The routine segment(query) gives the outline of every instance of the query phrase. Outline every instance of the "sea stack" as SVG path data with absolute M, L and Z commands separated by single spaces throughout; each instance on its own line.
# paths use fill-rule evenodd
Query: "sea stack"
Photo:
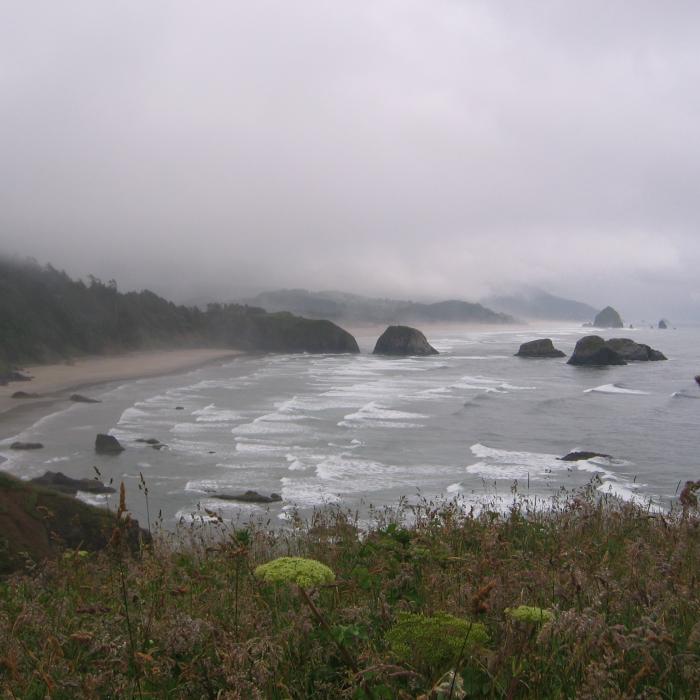
M 622 328 L 624 324 L 618 312 L 612 306 L 607 306 L 597 314 L 593 322 L 593 326 L 600 328 Z
M 668 329 L 668 321 L 665 319 L 660 319 L 658 323 L 658 329 Z
M 425 356 L 439 354 L 437 350 L 430 345 L 422 332 L 414 328 L 406 326 L 396 325 L 387 328 L 377 341 L 374 349 L 373 354 L 377 354 L 401 356 L 413 355 L 416 356 Z
M 565 357 L 565 353 L 559 350 L 554 347 L 551 339 L 548 338 L 544 339 L 539 339 L 527 342 L 522 344 L 515 356 L 527 358 L 556 358 Z

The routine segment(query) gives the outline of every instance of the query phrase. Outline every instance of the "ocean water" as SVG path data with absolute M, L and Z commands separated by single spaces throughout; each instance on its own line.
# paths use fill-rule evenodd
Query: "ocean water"
M 377 333 L 360 333 L 361 355 L 250 355 L 182 374 L 100 386 L 88 393 L 102 400 L 102 404 L 71 404 L 47 416 L 17 436 L 0 441 L 1 468 L 28 479 L 49 469 L 77 477 L 92 477 L 96 466 L 105 480 L 126 484 L 128 505 L 137 518 L 145 520 L 145 497 L 138 487 L 141 473 L 148 487 L 151 518 L 161 511 L 165 527 L 217 514 L 227 520 L 247 520 L 252 514 L 281 524 L 296 508 L 303 513 L 328 503 L 361 510 L 424 497 L 459 497 L 466 507 L 511 503 L 514 491 L 535 499 L 584 485 L 597 473 L 600 492 L 666 509 L 685 480 L 699 478 L 698 441 L 700 387 L 692 379 L 700 370 L 698 328 L 628 330 L 613 333 L 648 343 L 666 353 L 670 361 L 605 368 L 570 367 L 564 359 L 530 360 L 513 357 L 521 342 L 546 336 L 568 354 L 587 330 L 579 327 L 532 328 L 486 330 L 424 329 L 440 355 L 423 358 L 389 358 L 370 355 Z M 282 495 L 282 502 L 266 506 L 219 501 L 212 494 L 249 490 Z M 97 456 L 92 449 L 96 432 L 111 432 L 127 449 L 118 456 Z M 575 449 L 602 452 L 613 456 L 572 463 L 556 459 Z M 26 453 L 8 450 L 13 439 L 43 442 L 45 449 Z M 135 440 L 156 437 L 168 446 L 160 452 Z M 88 502 L 115 505 L 116 498 L 78 495 Z

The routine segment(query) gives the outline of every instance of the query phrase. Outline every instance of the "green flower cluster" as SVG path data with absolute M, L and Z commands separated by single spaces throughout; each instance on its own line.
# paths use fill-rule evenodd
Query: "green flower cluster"
M 422 667 L 431 672 L 440 671 L 453 665 L 462 650 L 484 645 L 490 639 L 484 625 L 443 613 L 439 613 L 433 616 L 409 613 L 400 613 L 397 622 L 386 632 L 385 639 L 393 653 L 402 661 L 410 663 L 417 667 Z
M 550 621 L 554 619 L 554 615 L 552 611 L 538 607 L 523 605 L 513 608 L 506 608 L 505 613 L 512 619 L 519 622 L 534 623 L 542 623 Z
M 254 571 L 256 577 L 268 583 L 295 583 L 303 589 L 334 582 L 335 578 L 333 571 L 325 565 L 315 560 L 299 557 L 281 557 L 256 567 Z

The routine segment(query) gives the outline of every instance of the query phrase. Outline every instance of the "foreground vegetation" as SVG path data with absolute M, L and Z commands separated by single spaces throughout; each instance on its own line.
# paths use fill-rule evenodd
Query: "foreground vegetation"
M 99 554 L 67 549 L 60 558 L 0 582 L 0 685 L 4 697 L 29 698 L 468 698 L 695 698 L 700 687 L 700 523 L 692 490 L 685 489 L 678 512 L 660 515 L 631 504 L 596 497 L 593 489 L 560 498 L 549 512 L 531 511 L 526 502 L 516 502 L 508 514 L 468 513 L 457 503 L 423 503 L 394 512 L 373 513 L 371 525 L 362 529 L 354 515 L 328 508 L 306 522 L 294 518 L 288 529 L 273 532 L 265 522 L 233 526 L 217 521 L 160 534 L 134 558 L 123 545 L 121 534 L 128 519 L 121 506 L 109 547 Z

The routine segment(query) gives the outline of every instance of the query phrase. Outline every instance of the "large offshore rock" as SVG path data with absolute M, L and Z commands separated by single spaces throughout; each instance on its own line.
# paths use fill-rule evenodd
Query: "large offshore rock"
M 597 314 L 593 322 L 593 326 L 600 328 L 622 328 L 624 324 L 618 312 L 612 306 L 607 306 Z
M 599 336 L 592 335 L 581 338 L 577 343 L 573 353 L 567 364 L 576 365 L 592 366 L 613 365 L 623 365 L 627 364 L 624 358 L 617 352 L 608 346 L 605 340 Z
M 544 339 L 539 339 L 527 342 L 522 344 L 515 356 L 529 358 L 555 358 L 564 357 L 565 353 L 559 350 L 554 347 L 551 339 L 548 338 Z
M 414 328 L 406 326 L 396 325 L 387 328 L 377 341 L 373 353 L 378 354 L 403 356 L 412 355 L 424 356 L 438 354 L 438 351 L 429 344 L 424 334 L 420 331 Z

